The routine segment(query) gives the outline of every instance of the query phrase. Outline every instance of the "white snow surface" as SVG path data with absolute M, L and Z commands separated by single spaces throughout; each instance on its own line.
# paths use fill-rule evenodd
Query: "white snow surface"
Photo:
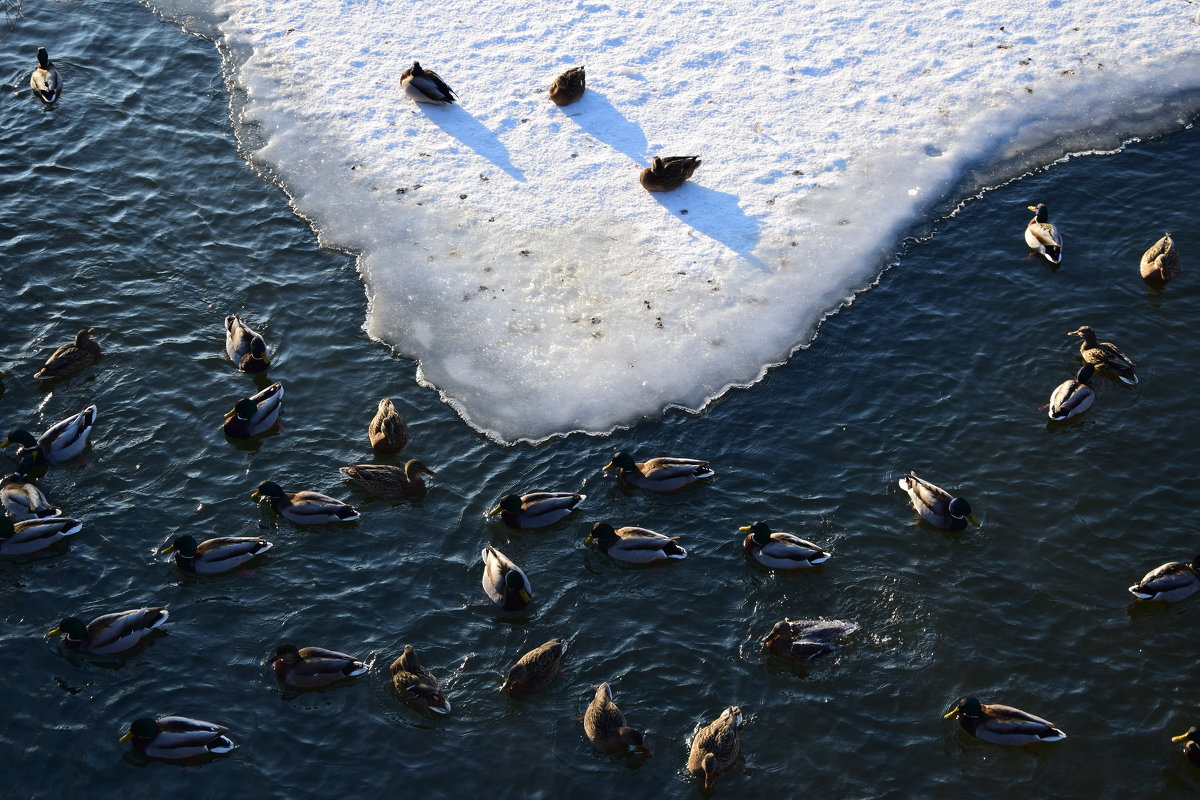
M 674 406 L 698 410 L 733 386 L 749 385 L 810 340 L 822 318 L 872 283 L 904 237 L 975 190 L 1076 151 L 1114 148 L 1130 138 L 1188 125 L 1200 84 L 1197 7 L 1180 0 L 1105 1 L 860 0 L 691 2 L 272 0 L 228 0 L 218 11 L 236 82 L 247 93 L 239 122 L 265 144 L 252 157 L 269 167 L 326 245 L 355 251 L 370 303 L 366 331 L 419 362 L 418 379 L 437 388 L 470 424 L 499 441 L 537 440 L 572 431 L 605 432 Z M 671 193 L 651 194 L 639 187 L 638 174 L 654 155 L 699 155 L 703 162 L 691 181 Z M 458 106 L 420 106 L 404 96 L 399 76 L 415 59 L 441 75 L 460 96 Z M 546 90 L 556 74 L 584 63 L 589 87 L 581 102 L 561 108 L 549 102 Z M 1014 249 L 1029 215 L 1023 205 L 1012 210 Z M 1069 224 L 1070 209 L 1050 207 L 1052 219 Z

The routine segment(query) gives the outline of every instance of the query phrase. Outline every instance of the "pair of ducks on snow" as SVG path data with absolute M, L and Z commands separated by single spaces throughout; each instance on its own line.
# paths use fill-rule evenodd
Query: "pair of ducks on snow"
M 1181 274 L 1181 260 L 1170 233 L 1168 232 L 1143 253 L 1138 268 L 1143 279 L 1152 284 L 1164 284 Z M 1049 221 L 1047 207 L 1043 202 L 1027 208 L 1035 213 L 1025 228 L 1024 237 L 1029 248 L 1041 255 L 1052 264 L 1060 264 L 1062 255 L 1063 237 L 1057 226 Z

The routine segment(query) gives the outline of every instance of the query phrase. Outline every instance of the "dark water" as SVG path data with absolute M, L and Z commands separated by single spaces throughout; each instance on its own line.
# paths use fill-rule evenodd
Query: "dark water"
M 413 385 L 414 366 L 364 337 L 365 299 L 350 256 L 317 249 L 311 231 L 237 153 L 216 49 L 132 2 L 32 3 L 7 42 L 0 168 L 3 289 L 0 426 L 39 429 L 94 401 L 101 415 L 87 461 L 53 469 L 41 483 L 52 501 L 86 522 L 66 551 L 0 565 L 7 724 L 0 727 L 3 796 L 317 796 L 321 794 L 690 797 L 702 792 L 683 770 L 691 733 L 732 703 L 745 710 L 743 768 L 717 781 L 720 796 L 953 797 L 1020 793 L 1053 797 L 1177 796 L 1195 793 L 1200 777 L 1168 739 L 1200 720 L 1192 686 L 1198 601 L 1132 607 L 1126 588 L 1151 567 L 1200 552 L 1191 517 L 1197 490 L 1194 337 L 1199 135 L 1194 129 L 1112 155 L 1073 160 L 984 195 L 903 253 L 877 286 L 823 326 L 815 344 L 749 391 L 735 392 L 699 419 L 674 415 L 601 440 L 575 436 L 540 447 L 498 447 L 469 430 L 430 392 Z M 278 355 L 270 377 L 286 384 L 285 431 L 244 449 L 232 446 L 218 430 L 223 412 L 255 385 L 223 359 L 222 317 L 237 310 L 263 331 Z M 381 395 L 395 396 L 414 433 L 407 451 L 440 472 L 425 500 L 405 505 L 373 501 L 342 484 L 337 466 L 371 460 L 364 429 Z M 1079 422 L 1048 430 L 1042 404 L 1079 363 L 1069 331 L 1087 323 L 1142 364 L 1137 389 L 1102 381 L 1097 404 Z M 226 723 L 241 747 L 230 757 L 192 766 L 142 761 L 116 741 L 133 717 L 173 713 Z M 163 632 L 126 657 L 81 658 L 42 636 L 65 615 L 92 616 L 144 604 L 168 604 L 172 617 Z M 1054 720 L 1071 738 L 1039 749 L 1005 749 L 973 741 L 941 716 L 961 694 L 1016 705 Z M 285 639 L 343 650 L 374 660 L 369 676 L 325 691 L 284 693 L 261 662 Z M 620 488 L 599 470 L 613 450 L 710 457 L 719 475 L 712 483 L 664 497 Z M 266 534 L 277 547 L 249 570 L 207 580 L 183 576 L 157 549 L 182 532 L 198 537 Z M 845 650 L 795 669 L 765 658 L 758 642 L 782 616 L 847 618 L 863 626 Z M 262 478 L 353 499 L 363 519 L 342 529 L 299 529 L 271 517 L 248 498 Z M 660 569 L 621 569 L 582 543 L 593 521 L 645 525 L 682 538 L 690 558 Z M 831 548 L 831 562 L 801 575 L 774 575 L 744 561 L 736 528 L 760 518 Z M 648 730 L 655 756 L 647 761 L 595 755 L 574 718 L 605 679 L 631 722 Z M 546 531 L 511 532 L 484 517 L 502 494 L 537 488 L 585 490 L 586 513 Z M 916 525 L 895 480 L 909 468 L 970 498 L 983 526 L 955 536 Z M 391 692 L 386 666 L 410 642 L 445 684 L 455 713 L 433 721 L 410 712 Z M 493 542 L 530 572 L 537 604 L 528 618 L 503 618 L 481 596 L 479 550 Z M 547 693 L 518 704 L 498 692 L 503 673 L 520 653 L 557 635 L 572 640 L 565 673 Z M 71 383 L 39 384 L 30 377 L 40 360 L 84 324 L 96 326 L 106 358 Z M 1067 239 L 1062 269 L 1027 260 L 1020 232 L 1035 201 L 1047 201 Z M 1138 255 L 1166 229 L 1184 251 L 1184 276 L 1160 293 L 1137 277 Z M 63 102 L 48 111 L 31 96 L 26 81 L 37 45 L 47 45 L 65 80 Z

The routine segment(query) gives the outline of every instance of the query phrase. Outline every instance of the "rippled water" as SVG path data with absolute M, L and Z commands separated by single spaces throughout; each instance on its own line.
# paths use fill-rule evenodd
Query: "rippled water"
M 4 307 L 0 426 L 39 429 L 94 401 L 101 416 L 87 462 L 55 468 L 41 483 L 52 501 L 86 522 L 65 552 L 0 564 L 9 724 L 0 729 L 0 748 L 14 796 L 69 796 L 100 789 L 116 795 L 381 793 L 387 785 L 434 795 L 693 797 L 700 791 L 683 770 L 691 732 L 732 703 L 746 711 L 743 769 L 717 781 L 721 796 L 942 797 L 1012 793 L 1078 797 L 1192 794 L 1200 782 L 1169 737 L 1200 721 L 1190 686 L 1195 598 L 1173 607 L 1130 605 L 1126 588 L 1152 566 L 1200 551 L 1188 516 L 1197 487 L 1190 340 L 1198 310 L 1193 276 L 1200 135 L 1193 130 L 1114 155 L 1077 159 L 983 195 L 901 253 L 876 286 L 824 325 L 814 344 L 751 390 L 736 392 L 698 419 L 676 415 L 601 439 L 573 437 L 540 447 L 498 447 L 475 434 L 413 379 L 414 366 L 369 341 L 359 326 L 367 305 L 350 256 L 318 249 L 311 231 L 238 155 L 215 48 L 133 3 L 31 3 L 7 45 L 6 123 L 0 131 Z M 278 356 L 270 376 L 287 387 L 284 431 L 248 448 L 232 447 L 219 430 L 222 413 L 255 385 L 223 359 L 222 318 L 236 310 L 264 332 Z M 395 396 L 414 434 L 407 451 L 440 472 L 425 500 L 409 504 L 374 502 L 341 483 L 338 465 L 372 460 L 364 432 L 378 397 Z M 1102 381 L 1097 404 L 1078 422 L 1048 430 L 1042 404 L 1079 361 L 1067 332 L 1087 323 L 1142 364 L 1137 389 Z M 116 741 L 133 717 L 171 712 L 226 723 L 241 746 L 232 756 L 195 767 L 141 761 Z M 126 657 L 83 658 L 42 637 L 66 614 L 84 617 L 143 604 L 169 604 L 172 616 L 163 632 Z M 1010 750 L 975 742 L 941 716 L 961 694 L 1017 705 L 1054 720 L 1071 738 L 1057 746 Z M 325 691 L 285 693 L 261 663 L 285 638 L 373 658 L 370 675 Z M 710 457 L 719 475 L 707 485 L 660 497 L 617 486 L 599 470 L 614 450 Z M 277 547 L 249 570 L 216 578 L 186 578 L 157 549 L 181 532 L 198 536 L 267 534 Z M 797 669 L 764 657 L 758 642 L 782 616 L 850 619 L 863 626 L 842 652 Z M 362 521 L 337 529 L 300 530 L 270 516 L 247 497 L 262 478 L 354 500 Z M 690 558 L 663 568 L 620 569 L 581 541 L 593 521 L 644 525 L 682 538 Z M 760 518 L 831 548 L 829 564 L 800 575 L 773 575 L 744 561 L 736 528 Z M 647 761 L 595 755 L 574 719 L 603 679 L 632 723 L 648 730 L 655 756 Z M 547 531 L 509 531 L 484 517 L 503 493 L 536 488 L 583 489 L 586 512 Z M 916 525 L 895 479 L 909 468 L 970 498 L 983 526 L 954 536 Z M 455 713 L 437 721 L 414 715 L 393 696 L 385 668 L 408 642 L 444 681 Z M 503 673 L 521 652 L 557 635 L 572 640 L 565 673 L 547 693 L 518 704 L 498 692 Z M 529 571 L 537 604 L 526 618 L 498 615 L 481 595 L 479 550 L 491 541 Z M 30 377 L 40 359 L 85 323 L 96 327 L 106 358 L 72 382 L 40 385 Z M 1062 269 L 1027 260 L 1020 232 L 1034 201 L 1047 202 L 1067 239 Z M 1184 276 L 1160 293 L 1140 283 L 1137 258 L 1166 229 L 1184 250 Z M 25 84 L 37 45 L 48 45 L 66 84 L 59 107 L 43 110 Z

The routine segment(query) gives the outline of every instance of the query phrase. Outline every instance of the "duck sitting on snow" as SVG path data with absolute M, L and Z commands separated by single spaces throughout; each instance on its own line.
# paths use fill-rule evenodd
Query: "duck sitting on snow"
M 1048 220 L 1048 211 L 1045 204 L 1040 203 L 1035 206 L 1028 206 L 1028 209 L 1035 212 L 1035 216 L 1028 222 L 1024 234 L 1025 240 L 1030 249 L 1037 252 L 1054 264 L 1060 264 L 1063 242 L 1061 233 L 1055 225 Z
M 579 100 L 586 91 L 585 66 L 580 66 L 569 69 L 557 77 L 553 82 L 549 90 L 549 97 L 557 106 L 564 106 Z
M 423 69 L 418 61 L 414 61 L 412 67 L 404 71 L 401 76 L 401 84 L 407 96 L 417 102 L 429 104 L 450 104 L 455 102 L 455 93 L 440 77 L 436 72 Z
M 48 105 L 57 101 L 61 95 L 62 83 L 58 71 L 49 58 L 45 47 L 39 47 L 37 51 L 38 64 L 33 71 L 30 78 L 30 86 L 36 96 L 44 103 Z
M 691 177 L 701 162 L 698 156 L 673 156 L 664 158 L 656 156 L 652 161 L 652 165 L 642 170 L 640 174 L 640 183 L 646 190 L 654 192 L 669 191 L 679 187 Z

